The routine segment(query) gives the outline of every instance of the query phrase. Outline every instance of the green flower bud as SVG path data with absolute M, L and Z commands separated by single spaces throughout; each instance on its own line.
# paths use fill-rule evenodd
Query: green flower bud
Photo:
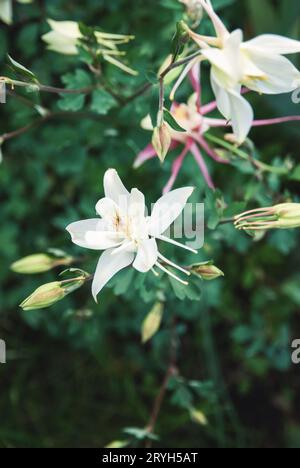
M 224 276 L 224 273 L 218 268 L 214 265 L 212 261 L 207 261 L 209 262 L 204 262 L 191 265 L 189 269 L 192 273 L 204 280 L 209 281 L 216 279 L 222 276 Z
M 172 136 L 171 138 L 171 133 L 169 125 L 165 122 L 161 122 L 163 123 L 159 127 L 155 127 L 153 133 L 152 140 L 152 144 L 161 162 L 163 162 L 169 150 L 171 144 Z
M 204 413 L 201 411 L 194 408 L 193 408 L 191 409 L 190 410 L 190 416 L 191 418 L 194 422 L 204 426 L 208 424 L 208 421 Z
M 279 204 L 272 207 L 261 208 L 248 211 L 236 216 L 234 224 L 237 229 L 251 231 L 265 231 L 271 229 L 287 229 L 300 227 L 300 203 L 282 203 L 284 204 Z
M 17 273 L 24 274 L 36 274 L 48 271 L 55 267 L 59 265 L 69 265 L 72 261 L 71 257 L 60 258 L 56 258 L 52 256 L 45 254 L 35 254 L 33 255 L 27 256 L 15 262 L 11 266 L 11 270 Z
M 153 337 L 159 329 L 163 315 L 164 307 L 163 303 L 157 301 L 144 320 L 142 326 L 142 342 L 145 343 Z
M 51 306 L 62 299 L 67 295 L 71 293 L 82 286 L 87 279 L 87 277 L 82 277 L 84 276 L 73 279 L 53 282 L 45 284 L 36 289 L 33 293 L 20 304 L 21 308 L 26 311 L 39 309 L 46 308 Z
M 45 284 L 36 289 L 33 293 L 20 304 L 21 308 L 26 311 L 45 308 L 50 306 L 64 298 L 66 294 L 62 286 L 62 282 L 50 282 L 52 283 Z

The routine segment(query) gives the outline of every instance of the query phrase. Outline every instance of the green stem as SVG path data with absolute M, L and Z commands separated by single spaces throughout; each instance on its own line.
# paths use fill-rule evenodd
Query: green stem
M 268 172 L 279 175 L 288 175 L 288 169 L 284 168 L 274 167 L 251 157 L 251 156 L 244 151 L 219 138 L 216 137 L 206 132 L 205 137 L 206 139 L 221 146 L 234 154 L 242 159 L 247 161 L 254 165 L 258 169 L 263 172 Z

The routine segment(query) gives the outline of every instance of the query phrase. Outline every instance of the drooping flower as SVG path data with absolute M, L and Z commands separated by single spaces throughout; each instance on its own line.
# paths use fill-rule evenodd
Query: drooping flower
M 208 186 L 213 190 L 215 186 L 205 161 L 202 151 L 216 162 L 226 164 L 230 163 L 230 161 L 221 157 L 219 153 L 215 150 L 207 140 L 206 134 L 213 128 L 220 128 L 229 129 L 230 124 L 226 119 L 214 118 L 209 117 L 210 113 L 216 110 L 217 106 L 217 101 L 202 105 L 200 70 L 199 64 L 195 64 L 189 72 L 189 77 L 193 88 L 195 92 L 189 99 L 186 104 L 174 102 L 170 110 L 173 117 L 184 131 L 176 131 L 169 126 L 169 130 L 171 137 L 171 150 L 183 145 L 182 151 L 175 159 L 172 166 L 171 175 L 163 191 L 165 193 L 172 189 L 181 168 L 188 153 L 192 153 Z M 268 126 L 288 122 L 300 120 L 300 116 L 288 116 L 270 119 L 256 120 L 252 121 L 252 127 Z M 137 155 L 134 164 L 134 168 L 138 168 L 150 159 L 156 157 L 157 151 L 151 143 Z M 149 115 L 142 120 L 142 128 L 149 131 L 153 130 L 151 119 Z M 248 91 L 244 88 L 243 92 Z
M 169 127 L 172 140 L 170 149 L 174 149 L 180 144 L 184 145 L 183 150 L 173 163 L 171 176 L 163 191 L 166 193 L 172 188 L 186 156 L 190 152 L 192 153 L 208 186 L 213 189 L 216 188 L 214 184 L 200 149 L 201 147 L 209 157 L 218 162 L 227 164 L 229 161 L 222 158 L 214 150 L 205 139 L 205 134 L 210 128 L 217 127 L 226 127 L 228 124 L 226 120 L 207 117 L 207 114 L 216 109 L 216 103 L 211 103 L 201 107 L 201 94 L 200 78 L 198 74 L 199 65 L 197 63 L 190 72 L 190 79 L 195 92 L 189 99 L 187 103 L 180 103 L 174 102 L 170 111 L 175 120 L 184 131 L 177 131 Z M 154 147 L 150 144 L 138 154 L 133 167 L 138 168 L 149 159 L 155 157 L 157 153 Z M 144 118 L 141 125 L 146 130 L 153 130 L 151 119 L 149 115 Z
M 239 29 L 230 33 L 214 11 L 210 0 L 198 0 L 213 22 L 217 37 L 206 37 L 189 30 L 190 37 L 199 45 L 203 57 L 211 63 L 211 84 L 216 97 L 219 109 L 226 119 L 231 121 L 238 142 L 242 143 L 249 133 L 253 119 L 253 111 L 251 106 L 241 94 L 241 87 L 244 86 L 253 91 L 266 94 L 278 94 L 291 92 L 299 87 L 300 73 L 297 69 L 284 55 L 300 52 L 300 41 L 294 40 L 281 36 L 270 34 L 265 34 L 243 43 L 243 32 Z
M 109 169 L 104 176 L 104 189 L 105 197 L 99 200 L 96 206 L 96 211 L 101 218 L 90 219 L 71 223 L 66 229 L 71 235 L 73 242 L 82 247 L 94 250 L 103 250 L 97 266 L 92 285 L 92 293 L 95 299 L 102 289 L 114 275 L 124 268 L 131 265 L 138 271 L 144 273 L 152 270 L 157 275 L 155 267 L 168 274 L 182 283 L 188 284 L 171 271 L 167 269 L 165 265 L 169 265 L 187 275 L 191 273 L 166 258 L 158 251 L 157 240 L 162 240 L 196 253 L 197 251 L 164 235 L 165 232 L 181 213 L 193 191 L 193 187 L 188 187 L 177 189 L 161 197 L 154 205 L 150 217 L 145 216 L 146 209 L 144 196 L 138 189 L 134 188 L 129 192 L 124 186 L 115 169 Z
M 74 55 L 78 54 L 78 46 L 80 45 L 80 41 L 83 37 L 79 27 L 78 23 L 71 21 L 56 21 L 48 18 L 48 23 L 52 30 L 41 37 L 48 44 L 48 49 L 65 55 Z M 105 32 L 95 31 L 95 34 L 99 48 L 98 53 L 102 55 L 105 60 L 118 67 L 129 74 L 136 75 L 136 71 L 132 69 L 116 58 L 124 55 L 124 52 L 118 51 L 118 45 L 127 43 L 135 37 L 133 36 L 107 33 Z

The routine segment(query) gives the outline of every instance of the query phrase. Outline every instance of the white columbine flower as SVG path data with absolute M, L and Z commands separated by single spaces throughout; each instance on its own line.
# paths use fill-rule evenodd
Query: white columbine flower
M 51 31 L 43 35 L 42 38 L 47 44 L 49 50 L 66 55 L 75 55 L 79 53 L 77 47 L 80 43 L 80 39 L 83 39 L 78 23 L 73 21 L 56 21 L 48 18 L 48 23 L 51 29 Z M 137 73 L 115 57 L 125 56 L 125 53 L 118 50 L 118 45 L 127 43 L 135 37 L 133 36 L 107 33 L 105 32 L 96 31 L 95 34 L 99 47 L 99 53 L 101 53 L 104 59 L 126 72 L 132 75 L 136 75 Z
M 200 47 L 202 54 L 211 64 L 211 82 L 217 101 L 219 109 L 226 119 L 231 120 L 235 135 L 239 143 L 244 141 L 251 127 L 253 119 L 253 111 L 249 103 L 241 95 L 241 87 L 244 86 L 253 91 L 266 94 L 278 94 L 291 92 L 299 86 L 300 71 L 283 55 L 300 52 L 300 41 L 294 40 L 277 35 L 265 34 L 243 43 L 243 32 L 239 29 L 231 33 L 226 28 L 213 9 L 210 0 L 198 0 L 211 18 L 217 34 L 217 38 L 211 38 L 199 35 L 190 30 L 190 35 Z
M 104 176 L 104 186 L 105 198 L 100 199 L 96 205 L 96 210 L 101 218 L 91 219 L 75 222 L 69 225 L 66 229 L 70 234 L 74 243 L 85 248 L 104 251 L 99 260 L 94 277 L 92 287 L 92 293 L 96 301 L 98 294 L 107 283 L 117 272 L 130 265 L 140 272 L 144 273 L 151 270 L 157 275 L 154 267 L 158 268 L 184 284 L 187 284 L 164 266 L 169 265 L 188 275 L 189 272 L 167 259 L 158 251 L 157 240 L 163 240 L 196 253 L 198 252 L 163 235 L 173 222 L 181 214 L 193 190 L 192 186 L 174 190 L 161 197 L 154 205 L 150 217 L 145 216 L 146 209 L 144 196 L 138 189 L 134 188 L 129 193 L 114 169 L 109 169 Z

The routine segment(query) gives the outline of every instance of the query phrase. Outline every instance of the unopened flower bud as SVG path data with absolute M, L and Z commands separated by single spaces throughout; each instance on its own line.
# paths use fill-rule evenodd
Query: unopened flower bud
M 208 424 L 208 421 L 205 415 L 202 411 L 192 408 L 190 411 L 190 416 L 192 420 L 193 421 L 199 424 L 204 426 Z
M 157 302 L 150 311 L 144 320 L 142 326 L 142 342 L 144 343 L 151 339 L 159 329 L 163 315 L 164 307 L 162 302 Z
M 45 284 L 36 289 L 33 293 L 20 304 L 20 307 L 25 311 L 40 309 L 49 307 L 64 298 L 64 297 L 82 286 L 87 279 L 83 277 L 62 281 L 58 281 Z
M 245 212 L 235 217 L 235 228 L 242 230 L 254 231 L 256 230 L 283 229 L 295 228 L 300 227 L 300 203 L 284 203 L 269 207 L 256 209 Z
M 34 255 L 27 256 L 15 262 L 11 266 L 11 270 L 17 273 L 24 274 L 35 274 L 45 272 L 50 270 L 55 267 L 59 265 L 69 265 L 72 261 L 71 257 L 58 258 L 45 254 L 32 254 Z
M 161 127 L 155 127 L 153 132 L 152 143 L 153 146 L 161 162 L 163 162 L 167 154 L 171 144 L 172 136 L 171 138 L 171 133 L 169 125 L 165 122 L 164 122 L 159 126 Z
M 52 305 L 65 297 L 65 292 L 61 284 L 63 282 L 50 282 L 52 283 L 45 284 L 36 289 L 33 293 L 20 304 L 21 308 L 26 311 L 31 310 L 40 309 L 48 307 Z
M 218 268 L 214 265 L 212 261 L 207 261 L 209 262 L 204 262 L 191 265 L 189 269 L 194 274 L 204 280 L 208 281 L 213 280 L 222 276 L 224 276 L 224 273 Z

